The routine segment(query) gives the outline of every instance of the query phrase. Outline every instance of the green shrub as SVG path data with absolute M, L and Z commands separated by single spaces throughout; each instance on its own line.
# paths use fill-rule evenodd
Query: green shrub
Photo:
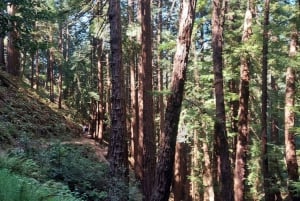
M 106 164 L 99 162 L 94 153 L 93 149 L 87 146 L 70 144 L 55 144 L 40 152 L 36 159 L 39 161 L 46 175 L 50 178 L 64 183 L 68 185 L 71 190 L 79 194 L 83 197 L 88 200 L 105 200 L 107 196 L 108 180 L 107 175 L 108 168 Z
M 34 179 L 29 178 L 20 176 L 12 173 L 7 169 L 0 169 L 0 200 L 3 201 L 63 201 L 79 201 L 79 199 L 75 198 L 67 188 L 61 184 L 53 182 L 48 182 L 43 184 Z

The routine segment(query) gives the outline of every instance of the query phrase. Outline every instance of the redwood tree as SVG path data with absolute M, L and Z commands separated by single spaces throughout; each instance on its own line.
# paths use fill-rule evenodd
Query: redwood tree
M 242 201 L 246 198 L 244 196 L 245 194 L 245 179 L 247 176 L 246 172 L 247 172 L 246 166 L 248 139 L 249 134 L 248 121 L 249 97 L 249 92 L 250 70 L 250 60 L 247 52 L 244 52 L 241 57 L 240 78 L 240 85 L 239 104 L 238 127 L 238 133 L 236 149 L 235 167 L 234 174 L 234 193 L 235 201 Z M 242 42 L 246 43 L 252 34 L 253 1 L 248 0 L 248 4 L 247 9 L 245 14 L 243 34 L 242 35 Z
M 265 193 L 265 200 L 270 200 L 271 198 L 269 180 L 269 168 L 268 155 L 267 157 L 268 152 L 267 145 L 268 141 L 267 136 L 267 99 L 268 101 L 267 92 L 267 86 L 268 64 L 268 56 L 269 50 L 268 52 L 269 42 L 269 16 L 270 4 L 270 0 L 265 0 L 264 9 L 264 14 L 263 35 L 263 39 L 262 60 L 262 72 L 261 76 L 262 82 L 261 89 L 262 93 L 261 98 L 261 127 L 262 149 L 262 171 L 264 179 L 263 184 L 264 189 Z
M 167 106 L 165 116 L 165 126 L 163 139 L 160 140 L 160 144 L 156 169 L 155 182 L 151 197 L 151 201 L 167 201 L 169 198 L 171 182 L 172 182 L 176 139 L 178 131 L 178 126 L 183 96 L 187 68 L 189 49 L 190 51 L 191 36 L 195 14 L 195 10 L 196 0 L 181 0 L 180 10 L 179 29 L 176 51 L 174 58 L 172 79 L 170 93 L 167 100 Z
M 16 22 L 11 18 L 9 21 L 9 26 L 10 30 L 8 33 L 7 53 L 7 71 L 11 74 L 17 76 L 21 75 L 20 74 L 20 53 L 17 47 L 18 33 L 16 27 Z M 15 15 L 17 11 L 17 7 L 14 3 L 10 2 L 7 5 L 7 12 L 11 17 Z
M 112 106 L 111 113 L 111 129 L 108 155 L 109 159 L 109 167 L 111 179 L 110 183 L 109 192 L 109 201 L 124 201 L 128 200 L 128 154 L 126 138 L 126 122 L 124 88 L 124 82 L 122 66 L 122 39 L 121 30 L 120 7 L 120 0 L 109 0 L 109 10 L 110 34 L 111 39 L 110 43 L 111 47 L 111 63 L 110 61 L 111 75 L 112 91 L 111 102 Z
M 139 119 L 138 132 L 139 130 L 138 139 L 138 154 L 139 156 L 137 162 L 141 168 L 140 177 L 144 199 L 146 201 L 150 199 L 154 178 L 155 162 L 156 164 L 155 156 L 156 150 L 155 141 L 153 109 L 152 80 L 152 38 L 151 17 L 151 13 L 150 0 L 140 0 L 139 3 L 140 8 L 139 12 L 141 25 L 141 50 L 139 62 L 138 73 L 139 84 L 138 89 L 138 99 Z
M 213 59 L 213 63 L 214 79 L 216 112 L 215 123 L 214 127 L 215 133 L 215 148 L 216 160 L 218 161 L 217 168 L 220 172 L 220 174 L 218 177 L 220 179 L 219 188 L 220 195 L 215 197 L 224 201 L 229 201 L 233 200 L 233 186 L 231 170 L 231 166 L 229 158 L 229 148 L 228 144 L 226 127 L 225 108 L 224 100 L 223 71 L 223 39 L 222 41 L 223 33 L 224 13 L 221 11 L 227 9 L 222 8 L 223 4 L 226 6 L 227 2 L 223 0 L 213 0 L 212 3 L 213 7 L 212 14 L 212 39 Z
M 293 129 L 295 125 L 295 118 L 294 107 L 295 103 L 296 83 L 296 73 L 294 67 L 291 66 L 287 68 L 286 75 L 286 79 L 285 102 L 285 127 L 284 131 L 285 135 L 285 156 L 287 167 L 288 179 L 293 182 L 297 182 L 299 179 L 298 166 L 297 161 L 296 150 L 295 133 Z M 290 44 L 289 55 L 291 59 L 294 59 L 297 54 L 298 38 L 298 34 L 297 30 L 293 30 L 291 34 L 291 39 Z M 295 194 L 295 192 L 293 192 L 294 188 L 289 184 L 288 186 L 289 194 L 293 200 L 300 200 L 300 196 Z

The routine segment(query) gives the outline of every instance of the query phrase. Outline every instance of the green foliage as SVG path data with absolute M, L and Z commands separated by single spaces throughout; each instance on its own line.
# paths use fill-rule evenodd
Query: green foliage
M 42 168 L 45 173 L 49 178 L 54 179 L 63 183 L 67 184 L 72 191 L 76 192 L 87 199 L 92 200 L 103 200 L 106 194 L 108 185 L 107 170 L 107 165 L 104 163 L 100 163 L 94 154 L 94 150 L 90 147 L 79 145 L 66 144 L 62 144 L 58 143 L 50 146 L 45 150 L 41 150 L 39 154 L 35 158 L 40 164 Z
M 34 179 L 32 179 L 22 176 L 17 175 L 12 173 L 7 169 L 0 169 L 0 186 L 1 184 L 0 193 L 0 200 L 3 201 L 42 201 L 40 200 L 47 201 L 62 201 L 60 200 L 69 201 L 79 201 L 80 199 L 75 198 L 72 194 L 68 189 L 68 188 L 58 183 L 53 182 L 41 183 Z

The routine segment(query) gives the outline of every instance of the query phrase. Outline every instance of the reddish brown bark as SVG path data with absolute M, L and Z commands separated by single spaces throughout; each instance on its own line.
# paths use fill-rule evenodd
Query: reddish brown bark
M 262 60 L 262 84 L 261 88 L 262 92 L 261 99 L 261 113 L 262 111 L 261 118 L 261 128 L 262 150 L 262 168 L 263 180 L 263 184 L 265 195 L 265 200 L 271 200 L 270 188 L 269 179 L 270 178 L 269 173 L 269 163 L 267 153 L 268 155 L 268 149 L 267 145 L 268 141 L 267 134 L 267 114 L 268 98 L 267 86 L 268 64 L 268 57 L 269 31 L 269 27 L 268 29 L 269 22 L 269 18 L 270 0 L 265 0 L 264 10 L 263 39 Z
M 16 22 L 12 21 L 10 21 L 10 26 L 12 26 L 11 32 L 10 30 L 8 33 L 7 52 L 7 72 L 15 76 L 19 76 L 20 74 L 20 53 L 17 47 L 18 33 L 16 29 Z M 17 6 L 11 3 L 8 3 L 7 9 L 7 13 L 11 16 L 13 16 L 15 15 L 17 10 Z
M 216 199 L 224 201 L 229 201 L 233 200 L 233 186 L 231 170 L 228 141 L 227 137 L 225 111 L 224 97 L 223 74 L 223 58 L 222 54 L 223 50 L 223 33 L 224 13 L 222 13 L 222 8 L 223 2 L 226 6 L 227 1 L 213 0 L 212 2 L 213 6 L 212 15 L 212 37 L 213 59 L 214 82 L 215 92 L 216 118 L 214 127 L 215 135 L 215 154 L 217 158 L 214 160 L 218 161 L 217 170 L 219 170 L 218 177 L 219 181 L 219 185 L 218 185 L 220 193 L 216 195 Z
M 288 179 L 295 182 L 299 180 L 298 166 L 297 162 L 296 147 L 295 137 L 295 133 L 293 129 L 295 125 L 295 114 L 293 110 L 295 104 L 296 84 L 296 75 L 295 71 L 293 67 L 288 67 L 286 74 L 286 80 L 285 103 L 285 127 L 284 131 L 285 135 L 285 156 L 287 167 Z M 290 47 L 289 54 L 291 58 L 295 57 L 297 53 L 298 38 L 298 34 L 295 30 L 291 35 Z M 294 188 L 290 185 L 288 185 L 290 197 L 294 200 L 300 200 L 300 196 L 298 196 L 293 192 Z
M 111 129 L 108 155 L 109 159 L 109 168 L 111 177 L 111 181 L 108 196 L 110 201 L 124 201 L 128 200 L 128 153 L 126 137 L 127 136 L 126 129 L 126 115 L 124 91 L 124 80 L 122 62 L 122 37 L 121 30 L 120 7 L 120 0 L 109 0 L 109 15 L 111 44 L 111 60 L 110 64 L 111 72 L 112 92 L 111 101 L 112 105 L 111 114 Z
M 180 201 L 184 200 L 188 197 L 188 193 L 186 188 L 188 180 L 187 177 L 187 148 L 187 144 L 183 142 L 178 142 L 176 143 L 175 154 L 174 171 L 173 188 L 172 188 L 174 196 L 174 201 Z
M 137 162 L 141 168 L 141 173 L 140 177 L 144 199 L 146 201 L 150 199 L 155 176 L 154 173 L 156 160 L 155 157 L 156 149 L 155 140 L 153 111 L 152 78 L 152 33 L 150 0 L 140 0 L 140 7 L 141 35 L 141 52 L 139 61 L 138 76 L 139 81 L 138 92 L 139 123 L 138 127 L 139 133 L 139 137 L 138 144 L 139 146 L 137 151 L 141 154 L 137 161 Z
M 250 73 L 250 63 L 247 51 L 241 56 L 240 79 L 240 84 L 239 107 L 238 130 L 237 144 L 236 147 L 236 154 L 234 176 L 234 195 L 235 201 L 241 201 L 245 200 L 245 180 L 247 177 L 247 170 L 246 166 L 247 162 L 248 142 L 249 131 L 248 124 L 249 95 Z M 242 37 L 242 42 L 247 42 L 252 34 L 252 21 L 253 15 L 251 11 L 253 6 L 249 0 L 247 8 L 245 15 L 243 32 Z
M 180 12 L 179 29 L 176 51 L 174 58 L 173 71 L 170 93 L 167 102 L 167 106 L 165 116 L 165 135 L 161 142 L 158 155 L 158 161 L 156 169 L 156 173 L 155 182 L 152 194 L 151 201 L 166 201 L 169 199 L 171 180 L 172 182 L 175 150 L 176 139 L 178 130 L 178 126 L 181 107 L 183 96 L 184 86 L 186 75 L 187 66 L 188 58 L 188 54 L 190 49 L 192 28 L 195 14 L 195 10 L 196 0 L 181 0 Z

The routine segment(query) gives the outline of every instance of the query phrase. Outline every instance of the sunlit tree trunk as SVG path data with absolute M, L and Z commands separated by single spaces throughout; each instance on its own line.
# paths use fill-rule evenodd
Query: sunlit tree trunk
M 110 201 L 124 201 L 128 200 L 128 176 L 129 172 L 128 165 L 128 154 L 126 126 L 126 109 L 124 93 L 124 79 L 122 63 L 122 40 L 121 27 L 120 4 L 120 0 L 109 0 L 109 14 L 111 46 L 111 60 L 110 64 L 112 81 L 112 93 L 111 100 L 112 104 L 111 117 L 111 129 L 109 147 L 108 155 L 109 161 L 110 183 L 108 197 Z
M 267 157 L 268 152 L 267 145 L 268 141 L 267 134 L 267 121 L 268 115 L 267 117 L 268 95 L 267 89 L 268 61 L 268 54 L 269 32 L 269 27 L 268 29 L 269 22 L 269 18 L 270 0 L 265 0 L 264 9 L 264 14 L 263 35 L 263 39 L 262 60 L 262 75 L 261 77 L 262 81 L 261 92 L 262 90 L 261 101 L 261 113 L 262 111 L 261 118 L 261 128 L 262 150 L 262 168 L 263 180 L 264 178 L 263 184 L 265 195 L 265 200 L 271 200 L 270 194 L 269 175 L 269 168 L 268 155 Z
M 98 85 L 98 89 L 99 99 L 97 103 L 97 132 L 96 130 L 98 140 L 101 142 L 103 140 L 104 124 L 104 108 L 103 103 L 104 89 L 103 84 L 104 86 L 103 79 L 103 68 L 101 60 L 102 52 L 102 47 L 103 43 L 102 39 L 98 39 L 97 42 L 97 69 Z
M 298 195 L 292 190 L 295 190 L 295 187 L 292 187 L 291 182 L 298 182 L 299 178 L 296 149 L 295 133 L 294 129 L 295 125 L 295 117 L 294 108 L 295 104 L 296 84 L 296 73 L 294 67 L 287 67 L 286 76 L 285 104 L 285 127 L 284 131 L 285 135 L 285 157 L 287 166 L 288 180 L 289 178 L 288 184 L 289 194 L 292 200 L 300 200 L 300 196 L 296 196 Z M 298 34 L 296 30 L 293 30 L 291 34 L 291 38 L 289 51 L 289 55 L 292 61 L 297 54 L 298 38 Z
M 165 107 L 164 98 L 163 94 L 160 94 L 158 98 L 158 107 L 160 120 L 159 125 L 159 132 L 160 138 L 164 136 L 164 125 L 165 111 Z M 158 85 L 158 89 L 161 93 L 164 89 L 164 79 L 163 75 L 164 75 L 163 69 L 161 66 L 162 54 L 160 50 L 158 50 L 157 59 L 158 69 L 157 73 Z M 162 22 L 163 24 L 162 17 L 162 0 L 158 0 L 158 10 L 159 8 L 158 17 L 157 36 L 157 43 L 158 45 L 161 44 L 162 38 Z
M 231 168 L 230 160 L 229 155 L 229 149 L 227 137 L 225 111 L 223 81 L 223 42 L 222 38 L 223 32 L 224 14 L 222 11 L 223 6 L 226 6 L 227 1 L 213 0 L 212 21 L 212 37 L 213 59 L 214 83 L 215 90 L 216 112 L 216 116 L 214 128 L 215 130 L 215 148 L 216 159 L 218 162 L 219 176 L 219 194 L 216 195 L 216 199 L 224 201 L 229 201 L 233 200 L 233 186 Z
M 167 105 L 165 116 L 165 123 L 164 138 L 160 140 L 160 144 L 156 169 L 156 174 L 154 187 L 151 196 L 151 201 L 168 201 L 170 193 L 170 188 L 173 175 L 173 169 L 175 152 L 175 148 L 178 129 L 179 118 L 181 110 L 181 106 L 182 102 L 187 68 L 188 58 L 191 42 L 191 36 L 195 14 L 195 10 L 196 0 L 181 0 L 180 11 L 179 28 L 176 52 L 174 58 L 172 79 L 170 91 L 170 95 L 168 96 Z
M 155 158 L 156 148 L 155 141 L 153 109 L 152 80 L 152 34 L 151 13 L 150 0 L 142 0 L 138 2 L 140 11 L 139 11 L 141 26 L 141 52 L 139 60 L 138 76 L 139 82 L 138 90 L 139 116 L 139 127 L 138 125 L 139 133 L 139 142 L 138 140 L 139 147 L 137 151 L 141 154 L 140 156 L 141 158 L 137 161 L 141 167 L 141 173 L 140 177 L 144 199 L 146 201 L 150 200 L 155 174 L 154 176 L 155 165 L 156 159 Z
M 241 201 L 245 200 L 245 180 L 247 177 L 247 166 L 246 168 L 247 160 L 248 145 L 249 129 L 248 123 L 249 97 L 249 93 L 250 71 L 250 60 L 247 52 L 243 52 L 241 56 L 240 79 L 239 109 L 238 120 L 238 133 L 236 149 L 236 154 L 234 174 L 234 195 L 235 201 Z M 252 34 L 252 20 L 253 16 L 252 12 L 253 3 L 249 0 L 247 4 L 248 4 L 247 9 L 245 15 L 243 32 L 242 37 L 242 42 L 245 43 L 248 41 Z
M 16 28 L 16 22 L 12 21 L 9 22 L 12 27 L 12 28 L 8 33 L 7 52 L 7 72 L 15 76 L 19 76 L 20 74 L 20 53 L 17 47 L 16 48 L 18 38 L 18 34 Z M 8 15 L 13 16 L 15 16 L 17 10 L 17 6 L 16 5 L 12 3 L 8 3 L 7 10 Z
M 214 201 L 215 199 L 215 195 L 214 191 L 213 184 L 212 166 L 209 148 L 209 144 L 207 140 L 206 141 L 207 135 L 206 137 L 207 133 L 205 133 L 205 138 L 202 143 L 203 159 L 203 184 L 204 188 L 203 197 L 203 201 Z
M 131 114 L 130 123 L 131 127 L 130 153 L 132 157 L 132 167 L 136 167 L 136 163 L 138 146 L 138 110 L 137 89 L 137 75 L 136 64 L 135 59 L 136 61 L 136 54 L 137 52 L 133 47 L 129 53 L 130 60 L 129 58 L 130 72 L 130 86 Z M 128 20 L 129 26 L 133 26 L 134 20 L 134 1 L 132 0 L 128 0 Z M 134 45 L 135 43 L 135 37 L 131 37 L 130 40 L 131 40 Z M 134 168 L 135 170 L 136 172 L 136 168 Z

